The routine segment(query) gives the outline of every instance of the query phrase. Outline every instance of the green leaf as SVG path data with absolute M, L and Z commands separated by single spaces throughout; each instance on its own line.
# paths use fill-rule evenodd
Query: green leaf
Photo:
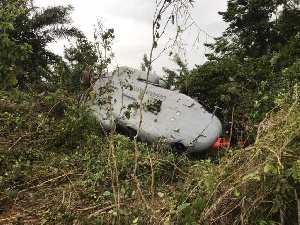
M 194 209 L 199 210 L 203 210 L 205 207 L 207 203 L 207 201 L 205 200 L 197 200 L 195 201 L 194 201 L 192 206 L 193 206 Z
M 156 41 L 154 41 L 153 44 L 153 48 L 157 48 L 157 44 L 158 45 Z
M 131 112 L 127 111 L 124 113 L 126 118 L 129 119 L 130 119 L 130 113 Z
M 234 195 L 237 197 L 241 196 L 240 195 L 240 191 L 236 188 L 234 192 Z
M 135 224 L 138 222 L 139 218 L 140 217 L 138 217 L 134 219 L 132 223 Z
M 190 205 L 192 204 L 190 203 L 183 203 L 182 205 L 178 206 L 177 210 L 178 210 L 179 213 L 181 211 Z
M 14 30 L 14 26 L 10 23 L 7 24 L 8 29 L 13 30 Z
M 243 181 L 252 179 L 260 181 L 258 180 L 260 180 L 260 176 L 258 175 L 259 171 L 256 171 L 252 173 L 247 175 L 242 178 Z
M 264 173 L 266 173 L 270 171 L 274 172 L 272 173 L 276 172 L 276 168 L 272 165 L 270 164 L 266 164 L 264 168 Z
M 103 196 L 108 196 L 112 194 L 108 191 L 105 191 L 103 194 Z
M 156 26 L 157 31 L 160 27 L 160 24 L 158 22 L 156 25 Z
M 179 26 L 177 26 L 177 31 L 178 33 L 182 32 L 181 27 Z
M 141 92 L 138 97 L 140 100 L 143 100 L 144 96 L 144 92 Z

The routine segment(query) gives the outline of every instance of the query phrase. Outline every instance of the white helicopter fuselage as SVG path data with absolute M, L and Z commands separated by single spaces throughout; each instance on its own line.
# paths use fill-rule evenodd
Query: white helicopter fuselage
M 140 140 L 150 142 L 154 142 L 158 140 L 165 141 L 166 143 L 173 144 L 193 153 L 207 150 L 215 143 L 221 134 L 222 130 L 222 126 L 218 118 L 213 114 L 208 112 L 205 107 L 188 96 L 182 94 L 177 91 L 173 91 L 163 88 L 163 84 L 157 75 L 151 74 L 147 77 L 147 73 L 143 71 L 127 67 L 121 67 L 112 73 L 108 73 L 107 77 L 98 79 L 94 84 L 93 88 L 96 93 L 96 97 L 92 105 L 93 113 L 106 130 L 110 129 L 112 125 L 108 115 L 109 105 L 99 105 L 97 99 L 110 97 L 113 103 L 111 112 L 112 116 L 112 120 L 116 125 L 124 130 L 133 131 L 138 131 L 140 120 L 140 110 L 136 108 L 127 109 L 128 105 L 139 105 L 141 99 L 143 99 L 142 121 L 139 136 Z M 112 92 L 101 95 L 101 89 L 109 86 L 110 84 L 112 88 Z M 145 87 L 148 81 L 147 90 Z

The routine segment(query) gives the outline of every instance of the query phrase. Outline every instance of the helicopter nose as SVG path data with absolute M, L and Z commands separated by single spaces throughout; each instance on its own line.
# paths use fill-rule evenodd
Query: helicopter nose
M 201 132 L 200 130 L 200 132 L 193 141 L 195 151 L 201 151 L 209 149 L 217 140 L 221 134 L 222 132 L 222 125 L 220 121 L 215 116 Z

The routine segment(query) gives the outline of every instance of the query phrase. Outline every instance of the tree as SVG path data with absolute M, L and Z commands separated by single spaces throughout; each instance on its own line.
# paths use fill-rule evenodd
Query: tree
M 164 76 L 164 81 L 166 82 L 167 86 L 167 88 L 170 88 L 184 91 L 184 88 L 187 87 L 187 83 L 189 82 L 189 72 L 188 68 L 187 63 L 183 61 L 179 55 L 179 54 L 176 53 L 173 58 L 173 62 L 179 67 L 178 69 L 174 71 L 164 67 L 163 70 L 166 74 L 165 78 Z
M 230 53 L 238 55 L 242 58 L 257 57 L 276 51 L 280 51 L 281 47 L 287 43 L 287 41 L 299 31 L 300 16 L 299 5 L 299 1 L 287 0 L 229 0 L 227 4 L 227 11 L 223 12 L 219 12 L 225 22 L 229 23 L 229 26 L 223 34 L 222 37 L 216 39 L 216 44 L 208 46 L 220 53 Z
M 150 67 L 150 71 L 152 71 L 152 67 L 149 60 L 148 61 L 147 54 L 144 54 L 143 57 L 143 62 L 141 64 L 141 69 L 142 71 L 146 71 L 147 68 Z
M 16 29 L 13 25 L 17 18 L 26 12 L 24 10 L 21 6 L 17 6 L 10 1 L 0 2 L 0 53 L 0 89 L 4 89 L 17 83 L 17 79 L 16 78 L 21 71 L 16 65 L 25 61 L 30 55 L 32 48 L 28 43 L 21 43 L 9 34 Z
M 259 0 L 229 0 L 227 4 L 227 12 L 219 12 L 225 22 L 229 23 L 229 26 L 223 34 L 224 37 L 238 37 L 240 49 L 246 57 L 257 57 L 261 56 L 265 53 L 273 38 L 271 38 L 274 34 L 274 28 L 276 21 L 272 17 L 276 12 L 279 6 L 281 6 L 284 0 Z
M 27 58 L 25 62 L 20 62 L 16 65 L 24 71 L 23 75 L 18 77 L 19 81 L 23 80 L 25 82 L 37 82 L 43 77 L 50 80 L 50 69 L 49 65 L 59 61 L 59 57 L 46 48 L 47 44 L 61 38 L 66 38 L 75 37 L 79 32 L 77 28 L 67 26 L 72 22 L 70 15 L 73 10 L 73 6 L 60 6 L 50 7 L 43 9 L 38 8 L 33 5 L 33 0 L 27 1 L 16 1 L 15 5 L 24 9 L 22 14 L 18 14 L 12 24 L 14 28 L 9 30 L 8 33 L 11 38 L 18 41 L 21 44 L 28 44 L 32 46 L 32 54 Z M 5 0 L 1 3 L 8 2 Z
M 90 42 L 87 39 L 84 35 L 79 35 L 76 41 L 76 44 L 69 47 L 64 50 L 64 58 L 68 61 L 68 65 L 62 62 L 60 66 L 61 70 L 61 77 L 62 85 L 70 91 L 72 92 L 76 92 L 80 90 L 80 80 L 83 69 L 89 71 L 89 73 L 93 74 L 96 68 L 96 64 L 98 60 L 98 56 L 96 51 L 96 47 Z
M 231 112 L 234 105 L 236 114 L 248 112 L 257 122 L 263 118 L 266 111 L 270 110 L 274 105 L 278 96 L 297 83 L 297 70 L 299 63 L 300 49 L 299 34 L 300 14 L 299 1 L 285 0 L 229 0 L 227 11 L 220 13 L 225 21 L 229 23 L 229 27 L 225 31 L 221 37 L 215 39 L 215 43 L 206 45 L 212 49 L 212 53 L 207 55 L 209 61 L 202 65 L 198 66 L 190 72 L 190 76 L 187 89 L 190 93 L 184 92 L 190 95 L 206 101 L 212 106 L 215 104 L 222 107 L 224 115 Z M 182 80 L 180 85 L 184 87 L 184 81 Z

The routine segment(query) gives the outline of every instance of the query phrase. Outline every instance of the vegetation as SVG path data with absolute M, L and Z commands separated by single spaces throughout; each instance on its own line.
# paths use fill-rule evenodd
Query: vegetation
M 70 22 L 71 7 L 51 7 L 42 11 L 35 7 L 32 1 L 5 1 L 0 2 L 0 49 L 3 53 L 0 57 L 0 174 L 0 224 L 285 224 L 297 224 L 300 219 L 300 156 L 299 55 L 299 21 L 299 1 L 244 1 L 228 0 L 228 11 L 220 13 L 225 21 L 229 23 L 229 27 L 215 43 L 209 45 L 213 50 L 207 62 L 189 71 L 185 62 L 175 53 L 174 60 L 179 67 L 178 71 L 165 70 L 167 75 L 165 80 L 169 86 L 200 100 L 205 100 L 209 106 L 217 105 L 223 107 L 219 113 L 226 121 L 229 116 L 236 119 L 240 112 L 249 114 L 248 147 L 236 147 L 221 149 L 215 154 L 199 160 L 188 155 L 178 155 L 170 152 L 170 148 L 158 142 L 151 145 L 138 142 L 115 132 L 105 133 L 100 125 L 89 113 L 90 104 L 78 104 L 82 91 L 79 81 L 82 70 L 87 70 L 94 75 L 101 76 L 114 56 L 111 46 L 114 39 L 114 29 L 105 30 L 101 21 L 95 29 L 96 46 L 90 43 L 82 33 L 75 28 L 65 28 Z M 145 54 L 142 68 L 149 72 L 153 61 L 153 54 L 163 33 L 162 15 L 157 13 L 153 22 L 153 41 L 149 59 Z M 46 44 L 63 36 L 75 36 L 76 43 L 65 49 L 65 59 L 61 58 L 46 50 Z M 162 1 L 163 13 L 179 3 L 189 4 L 194 1 Z M 180 27 L 180 18 L 170 16 L 169 23 Z M 102 98 L 102 102 L 109 103 L 113 100 Z M 45 29 L 50 32 L 43 37 Z M 109 104 L 108 115 L 113 105 Z M 52 93 L 42 92 L 50 89 Z
M 203 101 L 212 106 L 216 105 L 222 108 L 220 115 L 226 121 L 233 110 L 237 118 L 241 114 L 248 114 L 256 124 L 263 119 L 266 112 L 272 109 L 276 104 L 277 98 L 289 90 L 299 82 L 299 32 L 300 16 L 299 1 L 286 0 L 280 1 L 245 1 L 229 0 L 227 4 L 228 8 L 226 12 L 219 13 L 228 24 L 229 26 L 223 34 L 222 37 L 216 38 L 214 44 L 207 44 L 211 49 L 213 53 L 207 54 L 208 61 L 202 65 L 200 65 L 188 72 L 179 63 L 180 73 L 166 77 L 175 84 L 174 86 L 182 92 Z
M 0 57 L 0 89 L 4 89 L 8 86 L 14 85 L 17 83 L 16 74 L 18 70 L 16 63 L 20 62 L 24 62 L 25 59 L 29 57 L 32 49 L 32 46 L 27 43 L 21 43 L 10 35 L 9 32 L 15 29 L 12 23 L 16 21 L 17 17 L 25 13 L 25 10 L 20 6 L 16 6 L 10 1 L 1 1 L 0 20 L 0 40 L 1 42 L 0 49 L 2 53 Z
M 14 16 L 3 22 L 4 23 L 9 25 L 8 29 L 5 30 L 9 39 L 15 41 L 19 46 L 24 46 L 22 54 L 17 52 L 18 56 L 21 60 L 16 60 L 13 62 L 14 68 L 14 72 L 13 76 L 17 78 L 19 87 L 24 88 L 25 83 L 38 83 L 43 78 L 51 81 L 51 77 L 50 74 L 51 70 L 50 66 L 53 65 L 59 61 L 59 57 L 47 49 L 46 45 L 60 38 L 64 38 L 75 37 L 79 32 L 77 28 L 67 26 L 72 23 L 70 15 L 73 9 L 70 5 L 66 7 L 62 6 L 50 7 L 46 9 L 40 9 L 33 5 L 33 0 L 21 0 L 17 1 L 3 0 L 0 5 L 2 10 L 10 15 L 7 9 L 11 11 Z M 27 57 L 24 57 L 24 47 L 30 48 L 31 52 Z

